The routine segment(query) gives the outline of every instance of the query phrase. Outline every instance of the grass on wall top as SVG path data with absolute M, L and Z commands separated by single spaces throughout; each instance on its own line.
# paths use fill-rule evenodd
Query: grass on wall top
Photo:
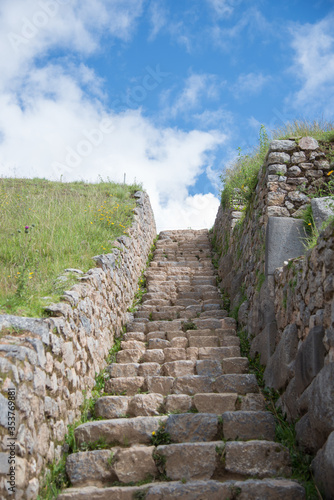
M 270 142 L 270 140 L 264 126 L 262 124 L 259 135 L 259 142 L 252 152 L 244 154 L 239 150 L 238 156 L 221 175 L 223 186 L 221 197 L 221 202 L 224 208 L 229 207 L 236 193 L 234 189 L 237 189 L 237 196 L 240 201 L 240 204 L 247 205 L 252 196 L 257 183 L 258 174 L 267 153 Z M 282 127 L 270 133 L 271 139 L 278 139 L 299 138 L 307 136 L 313 137 L 319 141 L 329 143 L 334 142 L 334 124 L 330 122 L 319 121 L 309 122 L 305 120 L 288 123 Z M 330 158 L 332 162 L 334 158 Z
M 101 182 L 97 184 L 89 184 L 82 182 L 65 183 L 48 181 L 44 179 L 20 179 L 0 178 L 0 314 L 14 314 L 24 316 L 43 316 L 43 306 L 59 300 L 60 296 L 76 282 L 79 275 L 75 273 L 63 273 L 66 268 L 75 268 L 84 272 L 95 266 L 92 257 L 99 254 L 110 252 L 114 239 L 126 233 L 133 220 L 133 210 L 136 204 L 132 194 L 142 186 L 134 185 L 122 185 L 111 182 Z M 60 277 L 66 275 L 67 279 Z

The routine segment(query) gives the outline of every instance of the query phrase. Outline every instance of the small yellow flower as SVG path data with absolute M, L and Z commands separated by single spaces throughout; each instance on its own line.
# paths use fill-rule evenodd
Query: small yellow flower
M 90 224 L 93 224 L 93 222 L 90 222 Z
M 152 433 L 153 437 L 155 435 L 155 431 L 153 431 Z
M 327 175 L 327 176 L 331 175 L 334 171 L 334 170 L 332 170 L 328 172 Z
M 310 223 L 308 223 L 308 225 L 313 225 Z

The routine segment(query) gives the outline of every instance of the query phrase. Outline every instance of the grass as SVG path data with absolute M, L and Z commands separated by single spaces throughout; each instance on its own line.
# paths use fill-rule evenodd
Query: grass
M 252 198 L 257 182 L 258 174 L 264 162 L 265 157 L 267 153 L 269 144 L 271 139 L 281 139 L 294 138 L 298 139 L 304 136 L 311 136 L 319 141 L 327 144 L 334 142 L 334 124 L 330 122 L 320 121 L 309 122 L 305 120 L 295 120 L 294 122 L 288 123 L 282 127 L 268 133 L 263 125 L 261 125 L 258 144 L 253 150 L 248 153 L 242 153 L 241 149 L 239 148 L 237 157 L 224 172 L 221 176 L 223 187 L 221 198 L 221 202 L 224 208 L 230 207 L 233 199 L 237 198 L 239 204 L 248 207 Z M 334 186 L 328 186 L 327 185 L 320 189 L 324 193 L 319 196 L 326 196 L 334 193 Z M 326 155 L 333 163 L 334 157 L 333 145 L 326 151 Z
M 44 179 L 20 179 L 0 178 L 0 224 L 2 235 L 0 242 L 0 271 L 2 278 L 0 288 L 0 314 L 14 314 L 34 317 L 43 315 L 43 308 L 47 303 L 59 301 L 60 296 L 74 284 L 80 274 L 74 273 L 64 273 L 65 268 L 75 268 L 84 272 L 94 266 L 92 256 L 112 251 L 114 239 L 126 233 L 133 220 L 133 210 L 136 204 L 132 194 L 141 187 L 137 185 L 120 185 L 109 181 L 96 184 L 89 184 L 82 182 L 65 183 L 48 181 Z M 48 297 L 47 301 L 42 297 Z

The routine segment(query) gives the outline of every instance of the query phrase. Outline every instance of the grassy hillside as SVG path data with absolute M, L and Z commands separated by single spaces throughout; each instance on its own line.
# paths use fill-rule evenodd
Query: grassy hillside
M 48 181 L 43 179 L 0 179 L 0 314 L 13 314 L 29 316 L 39 316 L 43 314 L 43 306 L 50 302 L 57 301 L 64 291 L 69 289 L 76 281 L 79 273 L 63 273 L 66 268 L 73 268 L 85 271 L 94 266 L 93 256 L 110 251 L 115 238 L 126 233 L 132 222 L 135 202 L 131 195 L 141 187 L 137 185 L 121 185 L 110 182 L 101 182 L 97 184 L 87 184 L 83 182 L 65 183 Z

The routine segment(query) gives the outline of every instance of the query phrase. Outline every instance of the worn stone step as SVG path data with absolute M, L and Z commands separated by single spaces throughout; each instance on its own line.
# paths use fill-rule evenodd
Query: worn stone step
M 195 369 L 195 361 L 189 360 L 179 360 L 177 361 L 169 362 L 162 364 L 162 374 L 167 376 L 178 377 L 188 375 L 194 375 Z
M 147 348 L 150 349 L 162 349 L 169 348 L 171 347 L 171 343 L 167 340 L 166 340 L 159 338 L 152 338 L 148 339 L 148 344 Z
M 145 351 L 146 349 L 145 342 L 143 342 L 132 340 L 128 340 L 130 341 L 121 341 L 121 349 L 124 350 L 140 350 Z
M 152 432 L 157 432 L 161 423 L 165 423 L 169 417 L 165 416 L 153 417 L 146 417 L 126 418 L 121 418 L 110 420 L 103 420 L 88 422 L 79 426 L 75 429 L 75 439 L 79 447 L 84 443 L 92 443 L 100 439 L 104 439 L 107 444 L 114 446 L 118 444 L 122 446 L 127 446 L 133 444 L 145 444 L 149 445 L 151 442 Z
M 204 337 L 198 336 L 190 336 L 189 341 L 189 347 L 196 347 L 200 348 L 207 347 L 219 347 L 219 340 L 217 336 L 202 336 Z
M 116 358 L 117 363 L 125 364 L 128 363 L 137 363 L 142 359 L 145 354 L 142 349 L 125 349 L 127 350 L 122 350 L 118 352 L 117 351 Z
M 275 420 L 273 414 L 267 411 L 227 411 L 222 413 L 223 427 L 223 437 L 227 440 L 253 440 L 251 439 L 274 441 L 275 439 Z
M 242 357 L 233 357 L 231 358 L 226 358 L 222 360 L 222 366 L 224 374 L 245 374 L 248 372 L 249 368 L 249 362 L 248 358 Z
M 142 486 L 137 486 L 127 487 L 123 486 L 99 488 L 92 486 L 81 488 L 73 488 L 65 490 L 59 495 L 57 500 L 132 500 L 140 495 L 147 500 L 172 500 L 176 499 L 189 500 L 231 500 L 237 493 L 240 500 L 305 500 L 306 497 L 304 488 L 298 482 L 287 479 L 270 479 L 268 478 L 263 480 L 255 479 L 240 481 L 231 480 L 223 482 L 215 480 L 206 480 L 171 482 L 161 482 L 149 483 Z
M 239 394 L 244 395 L 248 393 L 255 393 L 259 392 L 259 389 L 256 378 L 254 374 L 225 374 L 216 378 L 213 385 L 215 392 L 220 393 L 228 393 L 235 392 Z
M 217 359 L 221 361 L 227 358 L 231 358 L 240 357 L 240 348 L 237 346 L 233 346 L 229 347 L 203 347 L 199 348 L 198 358 L 202 360 L 207 359 Z
M 135 394 L 139 391 L 145 390 L 145 377 L 131 376 L 133 377 L 125 377 L 113 378 L 105 382 L 105 392 L 109 394 L 121 395 L 125 395 L 130 396 Z
M 283 476 L 288 477 L 291 473 L 289 450 L 281 444 L 269 441 L 264 441 L 254 440 L 245 442 L 239 441 L 227 442 L 225 446 L 225 468 L 227 472 L 248 476 L 255 476 L 261 478 L 271 476 Z
M 123 340 L 126 341 L 135 341 L 144 342 L 146 341 L 146 337 L 144 333 L 142 332 L 126 332 L 124 335 Z
M 223 394 L 209 393 L 204 394 L 202 393 L 198 393 L 194 395 L 193 402 L 194 407 L 201 413 L 204 412 L 213 413 L 219 415 L 223 413 L 228 411 L 232 411 L 236 410 L 236 407 L 238 396 L 236 393 L 221 393 Z
M 215 310 L 207 310 L 201 313 L 200 316 L 201 319 L 212 318 L 218 318 L 216 319 L 224 318 L 228 316 L 228 312 L 225 310 L 219 309 Z

